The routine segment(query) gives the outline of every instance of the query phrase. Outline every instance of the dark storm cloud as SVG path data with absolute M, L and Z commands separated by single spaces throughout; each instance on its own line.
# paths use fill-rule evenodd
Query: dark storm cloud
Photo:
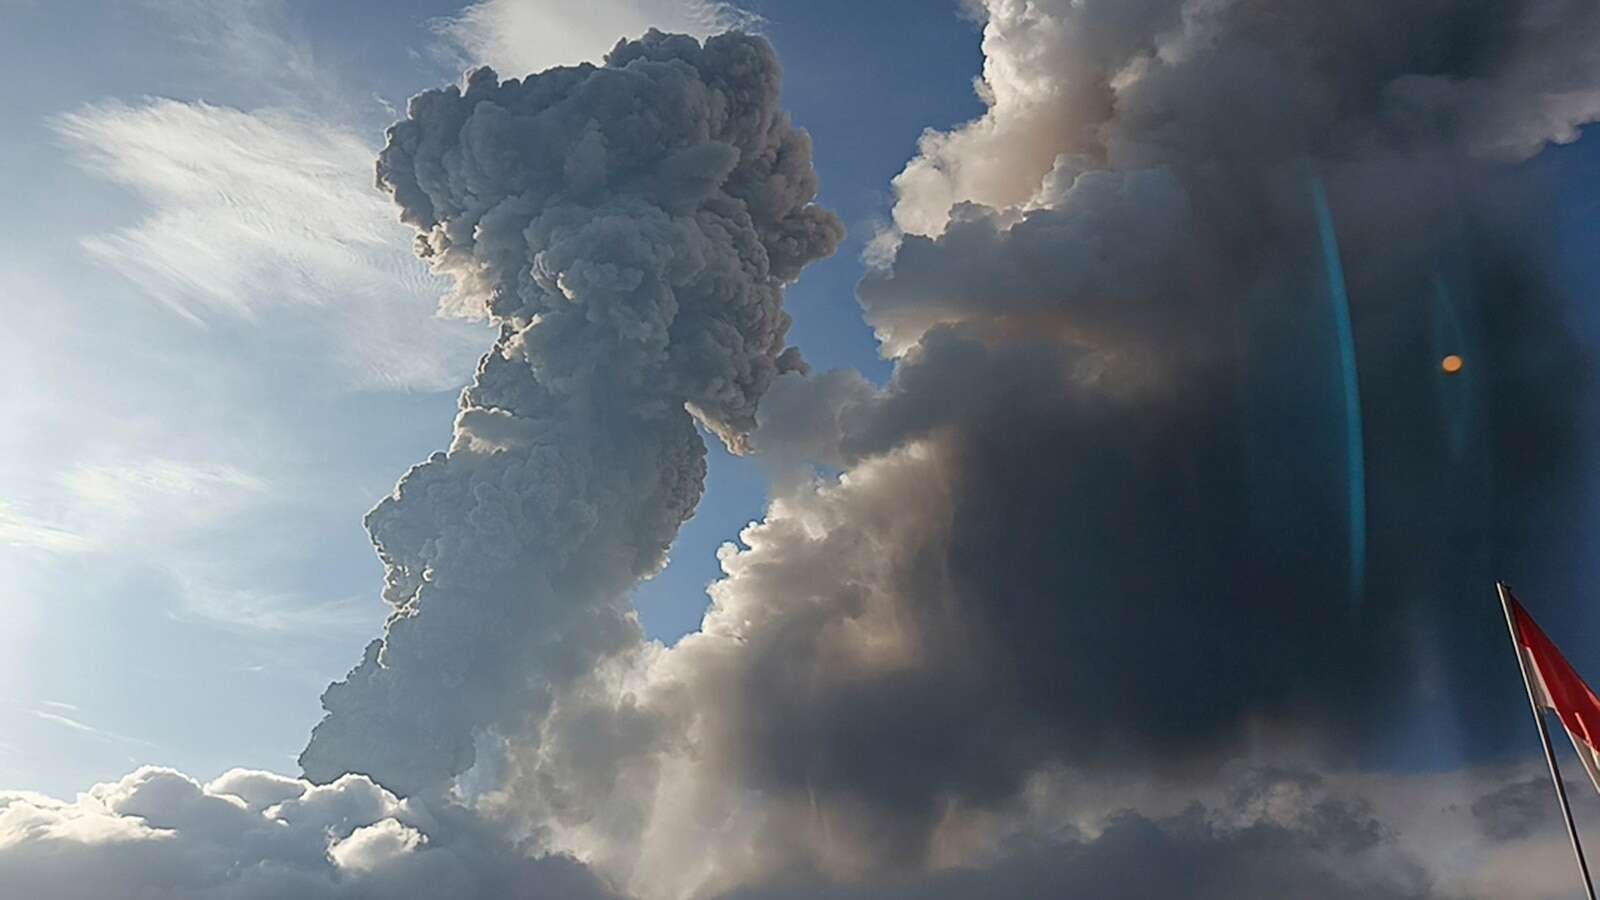
M 1504 784 L 1470 801 L 1468 811 L 1484 836 L 1494 841 L 1517 841 L 1560 827 L 1561 817 L 1557 809 L 1551 779 L 1546 775 L 1542 774 Z M 1600 806 L 1596 801 L 1592 785 L 1586 780 L 1564 779 L 1566 791 L 1578 821 L 1590 821 Z
M 1560 0 L 1496 3 L 1471 0 L 1419 0 L 1390 4 L 1367 3 L 1325 4 L 1307 0 L 1239 0 L 1235 2 L 1186 5 L 1183 26 L 1157 40 L 1168 47 L 1128 89 L 1118 91 L 1115 111 L 1101 133 L 1113 159 L 1124 163 L 1152 152 L 1168 158 L 1298 155 L 1313 147 L 1319 153 L 1369 155 L 1447 145 L 1473 157 L 1512 161 L 1532 156 L 1550 141 L 1574 141 L 1578 127 L 1600 116 L 1600 55 L 1594 51 L 1600 15 L 1590 4 Z
M 646 811 L 654 826 L 613 833 L 595 817 L 579 841 L 646 884 L 655 871 L 634 852 L 677 815 L 755 829 L 754 846 L 728 851 L 724 878 L 808 865 L 848 881 L 932 867 L 953 821 L 1004 815 L 1040 770 L 1064 764 L 1093 778 L 1159 777 L 1203 785 L 1224 759 L 1295 750 L 1324 761 L 1395 759 L 1419 732 L 1461 736 L 1449 751 L 1480 761 L 1503 749 L 1520 701 L 1489 585 L 1512 570 L 1572 568 L 1574 545 L 1545 539 L 1583 500 L 1574 485 L 1587 387 L 1579 351 L 1562 318 L 1576 302 L 1555 279 L 1545 250 L 1550 187 L 1536 170 L 1511 164 L 1597 114 L 1593 51 L 1556 34 L 1593 33 L 1600 13 L 1587 4 L 995 3 L 986 29 L 988 116 L 950 134 L 931 134 L 900 180 L 894 254 L 861 285 L 861 304 L 898 360 L 891 384 L 879 391 L 844 373 L 782 378 L 754 441 L 767 452 L 845 469 L 842 479 L 790 490 L 728 551 L 703 632 L 644 660 L 624 714 L 658 720 L 649 740 L 599 756 L 565 752 L 559 730 L 512 776 L 515 783 L 583 782 L 590 809 Z M 569 698 L 569 716 L 592 724 L 613 701 L 594 691 Z M 1469 94 L 1564 111 L 1535 120 L 1505 102 L 1451 106 Z M 1465 377 L 1445 377 L 1438 360 L 1452 351 L 1470 360 Z M 1337 336 L 1346 293 L 1354 332 L 1350 357 Z M 756 820 L 720 793 L 763 797 Z M 1347 421 L 1346 374 L 1360 389 L 1359 419 Z
M 726 900 L 864 900 L 868 898 L 938 900 L 975 897 L 1016 898 L 1058 897 L 1067 900 L 1107 900 L 1111 898 L 1182 897 L 1197 900 L 1292 897 L 1310 900 L 1420 900 L 1453 896 L 1433 891 L 1426 871 L 1394 850 L 1382 824 L 1359 805 L 1325 797 L 1280 818 L 1238 818 L 1249 798 L 1238 798 L 1216 810 L 1195 804 L 1178 815 L 1154 818 L 1128 812 L 1113 817 L 1094 837 L 1067 834 L 1010 848 L 993 864 L 855 886 L 830 885 L 824 880 L 790 876 L 777 886 L 739 890 L 724 896 Z
M 1587 378 L 1563 317 L 1575 301 L 1546 273 L 1549 188 L 1536 173 L 1485 163 L 1479 136 L 1492 133 L 1528 152 L 1573 133 L 1488 107 L 1449 123 L 1393 113 L 1394 84 L 1425 76 L 1488 95 L 1519 91 L 1535 106 L 1563 96 L 1586 122 L 1599 73 L 1591 50 L 1551 35 L 1594 32 L 1600 11 L 1576 4 L 1221 4 L 1186 7 L 1181 28 L 1169 17 L 1145 42 L 1127 41 L 1102 73 L 1116 96 L 1090 128 L 1076 131 L 1021 211 L 958 208 L 937 236 L 906 235 L 890 267 L 867 278 L 859 293 L 868 316 L 894 342 L 923 334 L 876 405 L 856 404 L 840 447 L 871 454 L 905 437 L 936 436 L 957 458 L 945 569 L 968 584 L 971 634 L 1015 629 L 994 651 L 1041 696 L 1061 699 L 1045 721 L 1080 721 L 1108 737 L 1130 722 L 1154 744 L 1183 735 L 1198 750 L 1217 726 L 1282 707 L 1298 681 L 1325 696 L 1295 705 L 1297 720 L 1333 713 L 1376 724 L 1414 674 L 1421 641 L 1409 623 L 1448 622 L 1436 648 L 1466 728 L 1493 743 L 1514 695 L 1480 661 L 1497 647 L 1491 602 L 1461 610 L 1506 564 L 1542 545 L 1535 523 L 1570 510 Z M 1358 489 L 1346 458 L 1334 292 L 1311 197 L 1325 183 L 1335 224 L 1338 266 L 1350 298 L 1363 414 L 1368 589 L 1350 596 L 1348 492 Z M 1059 49 L 1055 30 L 1020 26 L 1005 48 Z M 1436 368 L 1446 351 L 1477 361 L 1469 380 L 1445 381 Z M 1096 3 L 1053 9 L 1065 30 L 1099 14 Z M 1115 671 L 1099 694 L 1074 686 Z
M 1229 311 L 1229 319 L 1176 329 L 1138 327 L 1151 310 L 1092 303 L 1085 338 L 1069 293 L 1060 306 L 1015 323 L 977 316 L 926 332 L 883 392 L 836 401 L 837 437 L 816 458 L 846 465 L 919 441 L 928 449 L 891 465 L 916 472 L 895 483 L 859 477 L 825 501 L 826 515 L 797 504 L 804 528 L 758 545 L 716 596 L 738 620 L 764 598 L 788 598 L 763 626 L 739 631 L 749 653 L 703 696 L 734 698 L 712 713 L 759 785 L 855 804 L 888 855 L 921 853 L 951 796 L 981 806 L 1005 801 L 1034 767 L 1053 760 L 1123 772 L 1181 769 L 1227 757 L 1265 719 L 1317 734 L 1330 755 L 1390 740 L 1408 714 L 1472 734 L 1459 749 L 1470 756 L 1501 747 L 1520 700 L 1488 586 L 1505 555 L 1528 547 L 1529 500 L 1545 510 L 1564 500 L 1563 479 L 1575 461 L 1571 419 L 1582 386 L 1557 359 L 1573 353 L 1547 296 L 1503 228 L 1449 234 L 1470 262 L 1438 276 L 1443 236 L 1379 252 L 1356 240 L 1347 272 L 1356 307 L 1365 401 L 1369 585 L 1353 597 L 1349 585 L 1348 473 L 1328 300 L 1314 279 L 1290 292 L 1292 269 L 1318 271 L 1315 255 L 1267 261 L 1239 281 L 1192 286 L 1174 299 Z M 1436 276 L 1469 285 L 1450 313 L 1506 337 L 1471 343 L 1475 383 L 1444 381 L 1429 308 Z M 884 670 L 838 664 L 860 638 L 854 627 L 915 648 Z M 1254 277 L 1285 287 L 1262 308 L 1236 307 Z M 1445 699 L 1423 699 L 1421 672 L 1430 663 L 1446 681 Z M 1236 355 L 1220 331 L 1243 324 L 1259 345 Z M 1385 212 L 1388 237 L 1439 233 Z M 1290 221 L 1314 247 L 1310 221 Z
M 1581 0 L 1410 0 L 1398 3 L 1262 0 L 1107 2 L 1025 4 L 996 0 L 986 4 L 984 96 L 991 102 L 989 115 L 957 131 L 925 135 L 920 154 L 895 181 L 900 194 L 895 220 L 910 232 L 938 233 L 952 204 L 969 200 L 1000 208 L 1024 205 L 1062 155 L 1123 169 L 1169 164 L 1236 165 L 1317 155 L 1355 157 L 1445 147 L 1472 158 L 1519 159 L 1534 155 L 1546 142 L 1575 140 L 1578 127 L 1600 115 L 1600 56 L 1595 49 L 1600 12 Z
M 1049 198 L 1052 205 L 1008 217 L 990 207 L 959 205 L 941 236 L 906 235 L 896 253 L 893 271 L 871 271 L 859 287 L 860 298 L 880 336 L 892 351 L 902 352 L 933 324 L 975 318 L 1026 317 L 1071 306 L 1073 316 L 1044 323 L 1045 327 L 1071 327 L 1088 339 L 1150 332 L 1148 338 L 1183 326 L 1184 305 L 1171 302 L 1174 295 L 1196 293 L 1195 286 L 1181 279 L 1184 253 L 1194 231 L 1185 190 L 1169 172 L 1154 169 L 1131 172 L 1077 171 L 1066 165 L 1051 172 L 1067 182 L 1060 197 Z M 1203 298 L 1189 297 L 1189 306 L 1197 305 Z M 1114 327 L 1115 334 L 1096 333 Z

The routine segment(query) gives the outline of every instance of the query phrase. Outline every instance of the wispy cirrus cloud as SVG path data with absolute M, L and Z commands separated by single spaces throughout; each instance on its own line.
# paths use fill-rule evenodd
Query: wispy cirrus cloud
M 96 518 L 125 522 L 154 514 L 169 522 L 186 507 L 193 516 L 211 517 L 236 506 L 250 496 L 265 492 L 269 485 L 259 477 L 229 464 L 195 463 L 171 459 L 155 458 L 117 463 L 81 465 L 62 476 L 62 482 L 85 509 L 93 510 Z
M 376 280 L 417 292 L 427 285 L 424 270 L 385 247 L 393 236 L 382 197 L 352 175 L 366 172 L 371 151 L 356 135 L 287 110 L 270 109 L 256 112 L 163 99 L 136 106 L 108 100 L 61 116 L 53 123 L 86 170 L 136 190 L 152 205 L 153 213 L 135 226 L 84 239 L 86 249 L 123 272 L 186 318 L 199 323 L 206 307 L 252 318 L 263 306 L 285 303 L 320 305 L 333 299 L 341 289 Z
M 59 528 L 39 522 L 18 523 L 34 543 L 59 552 L 116 550 L 144 546 L 161 559 L 176 583 L 179 603 L 168 615 L 236 631 L 283 635 L 310 632 L 364 632 L 372 627 L 377 614 L 370 597 L 359 594 L 331 601 L 291 590 L 266 590 L 254 585 L 233 583 L 239 574 L 228 565 L 211 559 L 208 554 L 178 553 L 172 548 L 191 545 L 212 529 L 258 514 L 261 508 L 278 499 L 273 481 L 231 464 L 153 457 L 116 462 L 80 464 L 57 478 L 64 521 L 72 526 Z
M 54 489 L 40 495 L 39 504 L 52 510 L 48 516 L 0 501 L 0 545 L 63 554 L 108 549 L 112 544 L 158 546 L 245 510 L 269 497 L 269 484 L 262 478 L 231 465 L 153 457 L 112 463 L 85 463 L 66 470 L 55 479 Z
M 102 741 L 150 747 L 156 746 L 152 742 L 106 730 L 61 713 L 38 709 L 34 709 L 29 712 L 36 718 Z
M 363 632 L 372 628 L 377 613 L 369 596 L 354 595 L 331 601 L 290 590 L 270 590 L 232 583 L 238 573 L 202 553 L 178 552 L 176 548 L 191 546 L 214 528 L 233 528 L 230 522 L 248 518 L 276 499 L 272 481 L 233 465 L 155 457 L 108 463 L 84 463 L 68 469 L 55 479 L 55 490 L 46 497 L 56 517 L 32 516 L 0 502 L 0 546 L 58 556 L 134 551 L 159 559 L 176 584 L 178 603 L 168 615 L 235 631 L 271 634 Z M 40 700 L 59 715 L 76 710 L 69 704 Z
M 110 99 L 55 117 L 52 126 L 84 170 L 133 190 L 149 204 L 149 214 L 135 224 L 83 238 L 84 249 L 191 323 L 204 328 L 227 318 L 259 324 L 264 316 L 289 309 L 299 318 L 274 329 L 336 344 L 328 357 L 354 373 L 360 386 L 441 389 L 461 380 L 472 356 L 465 329 L 434 317 L 440 285 L 406 249 L 384 197 L 371 186 L 371 147 L 359 134 L 290 108 L 249 110 L 154 98 L 136 106 Z
M 183 46 L 185 54 L 208 68 L 210 79 L 239 79 L 292 105 L 309 97 L 339 105 L 343 98 L 333 86 L 337 83 L 325 76 L 305 35 L 296 23 L 286 0 L 144 0 L 148 7 L 163 18 L 173 39 Z
M 21 549 L 30 549 L 58 553 L 75 552 L 87 546 L 89 542 L 83 535 L 58 525 L 24 513 L 0 500 L 0 546 Z
M 381 617 L 370 596 L 358 594 L 331 601 L 321 600 L 290 592 L 275 592 L 208 583 L 204 581 L 184 580 L 182 584 L 183 605 L 173 613 L 173 617 L 202 622 L 236 632 L 289 636 L 311 633 L 360 635 L 368 634 Z

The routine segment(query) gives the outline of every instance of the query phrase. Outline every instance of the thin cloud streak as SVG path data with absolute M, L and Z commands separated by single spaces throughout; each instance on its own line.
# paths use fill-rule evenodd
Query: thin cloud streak
M 88 545 L 87 539 L 81 534 L 42 521 L 19 512 L 0 501 L 0 545 L 14 548 L 40 550 L 52 553 L 71 553 L 80 551 Z
M 115 100 L 90 105 L 54 118 L 50 125 L 85 171 L 135 191 L 150 205 L 150 213 L 137 224 L 84 238 L 84 250 L 197 328 L 212 328 L 233 319 L 263 327 L 270 311 L 289 309 L 314 319 L 317 331 L 337 342 L 339 352 L 327 356 L 343 363 L 359 386 L 437 389 L 458 383 L 468 366 L 470 329 L 432 320 L 441 283 L 405 251 L 404 232 L 380 194 L 371 187 L 371 146 L 357 133 L 285 107 L 248 111 L 198 102 L 157 99 L 131 106 Z
M 121 734 L 96 727 L 71 717 L 42 710 L 35 709 L 29 711 L 35 718 L 62 726 L 71 730 L 103 741 L 151 747 L 158 746 L 150 741 Z

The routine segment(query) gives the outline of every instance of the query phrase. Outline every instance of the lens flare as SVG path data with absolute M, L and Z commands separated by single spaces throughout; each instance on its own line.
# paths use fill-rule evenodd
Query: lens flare
M 1310 180 L 1310 190 L 1319 233 L 1329 297 L 1332 303 L 1343 388 L 1348 496 L 1349 588 L 1352 602 L 1359 604 L 1364 592 L 1366 557 L 1366 476 L 1357 359 L 1349 303 L 1336 233 L 1324 186 L 1320 178 L 1313 174 Z

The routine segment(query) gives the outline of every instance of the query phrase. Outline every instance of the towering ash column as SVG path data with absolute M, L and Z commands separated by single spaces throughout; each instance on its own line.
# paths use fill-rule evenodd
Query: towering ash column
M 417 231 L 417 253 L 456 283 L 447 307 L 490 318 L 500 332 L 463 397 L 450 449 L 413 468 L 365 520 L 386 571 L 384 599 L 394 607 L 382 639 L 372 642 L 360 664 L 323 694 L 326 714 L 299 760 L 308 777 L 320 781 L 359 771 L 404 794 L 440 789 L 474 764 L 478 747 L 535 733 L 553 688 L 641 636 L 624 597 L 631 585 L 663 566 L 667 547 L 702 495 L 705 451 L 694 418 L 738 450 L 752 427 L 758 401 L 779 372 L 804 365 L 784 340 L 790 319 L 781 307 L 782 289 L 807 263 L 832 253 L 844 231 L 835 216 L 817 206 L 809 138 L 778 109 L 779 66 L 763 39 L 733 33 L 698 41 L 652 31 L 640 40 L 619 43 L 601 67 L 586 65 L 501 81 L 487 68 L 469 73 L 466 84 L 415 96 L 378 159 L 378 180 Z

